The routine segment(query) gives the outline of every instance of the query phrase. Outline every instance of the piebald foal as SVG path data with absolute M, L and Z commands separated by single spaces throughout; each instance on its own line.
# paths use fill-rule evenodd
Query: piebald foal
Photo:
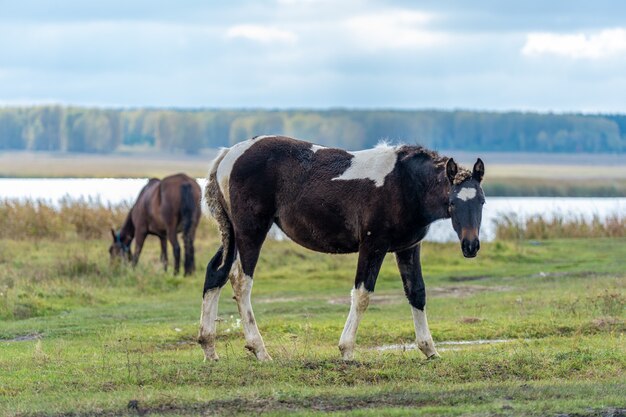
M 271 360 L 257 327 L 250 300 L 254 272 L 265 237 L 273 223 L 295 242 L 307 248 L 324 253 L 359 253 L 350 311 L 338 346 L 345 361 L 352 359 L 358 325 L 369 303 L 383 259 L 388 252 L 395 253 L 405 292 L 412 309 L 417 343 L 427 358 L 438 356 L 428 326 L 425 310 L 426 297 L 420 262 L 420 244 L 432 222 L 439 219 L 451 218 L 465 257 L 475 257 L 479 249 L 479 233 L 484 195 L 480 185 L 484 174 L 484 164 L 479 158 L 471 171 L 460 169 L 454 160 L 417 146 L 394 146 L 380 145 L 373 149 L 355 152 L 323 147 L 283 136 L 260 136 L 221 151 L 209 172 L 205 195 L 210 211 L 217 221 L 221 232 L 222 245 L 207 266 L 203 295 L 199 341 L 207 359 L 218 359 L 215 349 L 217 309 L 220 291 L 230 276 L 243 326 L 247 347 L 260 360 Z

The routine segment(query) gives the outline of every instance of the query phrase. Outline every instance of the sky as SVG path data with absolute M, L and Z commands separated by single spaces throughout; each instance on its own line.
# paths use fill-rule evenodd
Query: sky
M 0 105 L 22 105 L 46 103 L 108 107 L 259 108 L 337 108 L 458 109 L 626 113 L 626 2 L 601 0 L 449 1 L 334 0 L 202 1 L 117 0 L 101 1 L 62 0 L 0 0 Z

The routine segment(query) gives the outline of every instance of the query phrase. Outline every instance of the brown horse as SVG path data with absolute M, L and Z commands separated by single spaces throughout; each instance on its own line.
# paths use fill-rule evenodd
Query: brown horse
M 146 237 L 150 234 L 158 236 L 161 243 L 161 262 L 167 271 L 167 239 L 172 244 L 174 256 L 174 273 L 178 274 L 180 266 L 180 247 L 177 237 L 177 232 L 182 232 L 185 248 L 185 260 L 184 265 L 185 275 L 191 274 L 195 269 L 193 244 L 196 230 L 201 214 L 200 206 L 201 190 L 195 179 L 181 173 L 167 177 L 162 180 L 152 178 L 141 191 L 119 232 L 111 230 L 113 241 L 109 251 L 112 260 L 119 257 L 127 258 L 135 266 L 138 261 Z M 135 251 L 132 255 L 130 245 L 135 238 Z

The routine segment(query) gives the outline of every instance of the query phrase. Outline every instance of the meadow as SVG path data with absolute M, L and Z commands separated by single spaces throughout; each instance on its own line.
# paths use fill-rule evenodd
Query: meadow
M 597 237 L 533 240 L 523 234 L 484 245 L 476 259 L 464 259 L 457 244 L 423 243 L 423 266 L 427 288 L 429 324 L 442 359 L 428 361 L 410 345 L 414 338 L 411 316 L 392 255 L 383 264 L 375 296 L 359 328 L 355 362 L 342 362 L 336 346 L 348 312 L 356 259 L 355 255 L 334 256 L 314 253 L 287 241 L 266 241 L 255 279 L 253 304 L 261 332 L 274 362 L 260 364 L 246 351 L 236 306 L 229 284 L 220 299 L 217 346 L 220 362 L 205 362 L 196 341 L 205 264 L 218 247 L 216 228 L 204 218 L 197 242 L 197 273 L 186 278 L 162 271 L 158 259 L 158 239 L 148 239 L 138 268 L 108 262 L 108 225 L 123 216 L 123 208 L 79 208 L 68 204 L 64 211 L 41 214 L 36 207 L 19 220 L 33 233 L 3 233 L 0 237 L 0 416 L 122 415 L 320 415 L 557 415 L 586 416 L 623 415 L 626 411 L 626 323 L 625 319 L 626 297 L 626 237 Z M 38 233 L 33 218 L 52 221 L 56 226 L 47 233 Z M 90 229 L 80 225 L 95 222 L 102 228 Z M 0 209 L 0 223 L 8 210 L 6 203 Z M 28 213 L 28 208 L 12 212 Z

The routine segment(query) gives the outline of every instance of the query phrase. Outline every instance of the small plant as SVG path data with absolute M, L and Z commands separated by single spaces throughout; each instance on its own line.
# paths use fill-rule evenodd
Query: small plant
M 617 290 L 613 291 L 606 289 L 603 293 L 589 298 L 590 303 L 602 314 L 606 316 L 619 316 L 623 315 L 626 304 L 626 296 Z

